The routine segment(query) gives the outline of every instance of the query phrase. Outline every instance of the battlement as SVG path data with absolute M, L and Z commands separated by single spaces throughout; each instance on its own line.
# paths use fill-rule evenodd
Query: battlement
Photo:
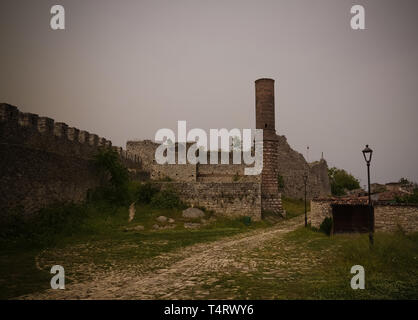
M 35 114 L 22 112 L 16 107 L 6 103 L 0 103 L 0 144 L 18 145 L 48 152 L 88 159 L 96 153 L 100 148 L 105 149 L 112 148 L 112 142 L 95 134 L 69 126 L 65 123 L 61 122 L 57 122 L 53 119 Z M 140 159 L 136 155 L 126 152 L 121 147 L 118 153 L 122 160 L 129 162 L 131 166 L 140 164 Z

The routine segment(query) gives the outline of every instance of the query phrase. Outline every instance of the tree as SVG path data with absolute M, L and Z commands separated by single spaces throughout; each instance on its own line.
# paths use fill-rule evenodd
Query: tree
M 332 195 L 337 196 L 341 196 L 346 194 L 346 190 L 352 190 L 360 188 L 360 184 L 358 179 L 357 179 L 352 175 L 348 173 L 343 169 L 339 169 L 335 167 L 333 167 L 328 170 L 328 175 L 330 180 L 331 186 L 331 191 Z
M 400 184 L 404 186 L 407 185 L 405 186 L 412 185 L 416 185 L 416 184 L 410 181 L 406 178 L 402 177 L 399 181 Z
M 128 204 L 131 200 L 129 189 L 129 173 L 126 167 L 121 162 L 119 156 L 115 150 L 101 150 L 93 157 L 93 162 L 98 172 L 102 185 L 95 190 L 92 196 L 97 199 L 102 198 L 118 204 Z

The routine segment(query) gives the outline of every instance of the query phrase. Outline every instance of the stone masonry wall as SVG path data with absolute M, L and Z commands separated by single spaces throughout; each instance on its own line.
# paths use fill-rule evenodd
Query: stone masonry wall
M 396 232 L 400 226 L 405 232 L 418 232 L 418 205 L 393 204 L 389 203 L 374 203 L 375 231 Z M 319 199 L 311 200 L 311 210 L 308 216 L 308 218 L 312 226 L 318 228 L 322 222 L 326 217 L 332 217 L 332 204 L 335 200 Z
M 327 196 L 331 193 L 328 175 L 328 166 L 325 160 L 321 160 L 312 164 L 307 163 L 302 154 L 295 151 L 288 144 L 285 136 L 281 136 L 277 135 L 278 144 L 277 161 L 277 172 L 283 177 L 284 187 L 280 192 L 285 196 L 292 198 L 304 198 L 304 192 L 303 175 L 308 170 L 307 195 L 308 199 Z M 169 165 L 166 169 L 154 162 L 155 151 L 159 144 L 148 140 L 142 141 L 128 141 L 126 149 L 128 153 L 137 157 L 142 163 L 143 170 L 149 172 L 152 179 L 163 179 L 166 175 L 176 181 L 192 181 L 195 169 L 191 168 L 185 168 L 185 165 Z M 230 158 L 230 164 L 209 164 L 209 152 L 208 157 L 207 164 L 198 164 L 196 170 L 196 180 L 202 182 L 237 182 L 253 182 L 261 180 L 261 175 L 257 176 L 245 176 L 244 173 L 245 164 L 238 165 L 232 164 L 232 155 Z M 219 153 L 219 163 L 221 157 Z
M 330 184 L 328 176 L 328 167 L 326 161 L 323 159 L 317 162 L 310 164 L 305 160 L 302 154 L 292 149 L 289 145 L 285 136 L 278 136 L 278 150 L 277 165 L 279 174 L 282 175 L 284 187 L 282 191 L 282 195 L 292 198 L 304 199 L 304 188 L 303 175 L 308 171 L 307 194 L 307 198 L 310 199 L 318 197 L 323 197 L 331 194 Z
M 406 205 L 378 204 L 374 206 L 375 226 L 376 230 L 386 231 L 391 232 L 397 231 L 399 226 L 406 232 L 418 232 L 418 205 Z
M 261 220 L 261 191 L 259 183 L 246 182 L 222 183 L 214 183 L 192 182 L 188 183 L 174 182 L 158 182 L 162 189 L 171 188 L 177 192 L 182 200 L 190 205 L 204 207 L 209 210 L 213 211 L 218 215 L 230 217 L 249 216 L 254 220 Z
M 190 164 L 179 165 L 175 164 L 170 164 L 160 165 L 155 163 L 151 165 L 151 180 L 163 180 L 168 178 L 174 181 L 185 182 L 191 182 L 196 181 L 196 165 Z
M 328 217 L 332 218 L 332 211 L 331 202 L 323 201 L 319 201 L 311 200 L 310 205 L 310 211 L 308 214 L 308 222 L 309 224 L 310 222 L 312 227 L 319 228 L 324 219 Z
M 159 145 L 159 144 L 154 142 L 150 140 L 145 140 L 141 141 L 128 141 L 126 145 L 127 152 L 137 155 L 140 159 L 142 164 L 142 169 L 151 173 L 152 169 L 154 163 L 155 165 L 155 152 Z
M 101 148 L 111 148 L 111 142 L 94 134 L 74 128 L 70 128 L 64 123 L 56 122 L 52 119 L 29 113 L 22 113 L 16 107 L 6 104 L 0 104 L 0 217 L 10 211 L 19 210 L 26 214 L 30 214 L 44 207 L 57 202 L 79 202 L 84 199 L 88 190 L 98 186 L 99 182 L 95 171 L 90 160 L 93 155 Z M 120 154 L 124 161 L 132 165 L 135 163 L 135 159 L 122 150 Z
M 198 164 L 197 169 L 197 181 L 204 182 L 261 182 L 261 175 L 244 175 L 244 169 L 249 166 L 243 164 Z

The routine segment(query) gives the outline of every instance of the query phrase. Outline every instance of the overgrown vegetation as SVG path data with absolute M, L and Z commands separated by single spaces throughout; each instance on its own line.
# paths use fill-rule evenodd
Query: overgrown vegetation
M 127 172 L 113 152 L 102 152 L 93 159 L 104 186 L 90 192 L 89 196 L 85 202 L 80 204 L 57 204 L 39 211 L 34 217 L 23 219 L 24 215 L 18 211 L 5 215 L 9 218 L 0 224 L 0 299 L 11 298 L 23 294 L 48 288 L 51 276 L 49 270 L 36 268 L 36 258 L 48 251 L 50 256 L 57 252 L 56 256 L 50 257 L 54 263 L 64 265 L 68 279 L 89 276 L 85 274 L 78 275 L 72 267 L 76 263 L 88 264 L 93 262 L 98 269 L 107 269 L 112 263 L 122 268 L 129 264 L 137 265 L 150 258 L 198 242 L 212 241 L 223 237 L 270 225 L 265 222 L 252 222 L 242 218 L 230 220 L 219 217 L 197 230 L 188 229 L 183 226 L 186 221 L 182 216 L 182 209 L 186 208 L 173 189 L 161 190 L 151 183 L 137 183 L 130 181 Z M 175 220 L 174 228 L 161 229 L 157 230 L 153 228 L 157 222 L 156 218 L 162 215 Z M 129 206 L 135 202 L 135 215 L 132 221 L 128 222 Z M 206 212 L 206 218 L 211 218 L 211 212 Z M 143 226 L 143 230 L 128 229 Z
M 124 168 L 120 168 L 119 160 L 111 154 L 101 154 L 96 157 L 95 162 L 104 182 L 103 187 L 91 193 L 86 202 L 81 204 L 59 204 L 42 210 L 32 219 L 22 219 L 23 215 L 17 211 L 9 217 L 0 230 L 0 299 L 6 299 L 48 288 L 51 275 L 48 268 L 54 264 L 65 265 L 66 281 L 89 281 L 97 271 L 121 270 L 131 273 L 134 267 L 149 263 L 150 258 L 196 243 L 211 241 L 258 228 L 268 227 L 270 223 L 251 221 L 250 217 L 231 219 L 218 218 L 196 230 L 185 229 L 181 212 L 184 205 L 173 190 L 168 189 L 161 191 L 151 183 L 140 184 L 131 182 Z M 233 281 L 239 283 L 239 298 L 265 299 L 278 298 L 298 299 L 315 298 L 323 299 L 366 298 L 416 298 L 418 290 L 418 271 L 416 265 L 418 246 L 418 236 L 399 233 L 394 235 L 376 233 L 375 246 L 369 250 L 367 235 L 337 235 L 330 238 L 319 232 L 314 232 L 309 228 L 302 228 L 288 234 L 283 243 L 276 239 L 256 252 L 257 269 L 243 273 L 234 272 L 224 278 L 220 277 L 209 289 L 212 298 L 221 299 L 230 297 L 228 285 Z M 351 266 L 357 264 L 364 266 L 366 270 L 366 290 L 352 290 L 349 286 Z M 282 198 L 288 219 L 304 213 L 304 201 Z M 157 217 L 162 215 L 174 219 L 176 223 L 173 228 L 153 230 Z M 135 201 L 135 214 L 132 221 L 128 223 L 129 205 Z M 299 267 L 300 262 L 308 260 L 306 266 Z M 292 263 L 278 266 L 277 261 Z M 94 266 L 93 273 L 89 266 Z
M 135 196 L 137 202 L 141 204 L 149 204 L 156 193 L 157 194 L 160 190 L 151 184 L 152 183 L 147 182 L 147 183 L 140 184 L 137 188 Z
M 418 188 L 414 189 L 412 194 L 408 194 L 401 197 L 397 196 L 396 198 L 395 196 L 395 203 L 414 204 L 418 204 Z
M 109 149 L 101 150 L 94 156 L 93 162 L 98 172 L 101 182 L 101 186 L 89 194 L 89 198 L 92 200 L 100 200 L 104 199 L 115 204 L 126 205 L 132 200 L 129 183 L 129 177 L 128 170 L 122 164 L 116 151 Z
M 418 233 L 407 235 L 400 233 L 395 234 L 375 233 L 375 246 L 370 250 L 367 234 L 340 234 L 329 237 L 320 232 L 316 232 L 309 228 L 302 227 L 285 235 L 283 240 L 276 238 L 252 255 L 252 259 L 257 262 L 257 268 L 250 271 L 235 270 L 229 274 L 217 278 L 217 282 L 210 286 L 202 287 L 211 292 L 205 299 L 227 299 L 231 297 L 238 299 L 389 299 L 416 299 L 418 295 L 418 269 L 416 261 L 418 257 Z M 362 265 L 365 270 L 365 290 L 353 290 L 350 285 L 351 278 L 355 275 L 350 272 L 353 265 Z
M 286 212 L 286 219 L 290 219 L 297 216 L 304 214 L 305 211 L 305 207 L 304 200 L 285 197 L 283 195 L 282 200 L 282 205 L 284 209 Z M 310 202 L 311 201 L 307 200 L 307 212 L 311 211 L 310 210 Z
M 359 180 L 352 175 L 348 173 L 343 169 L 339 169 L 335 167 L 331 167 L 333 168 L 328 169 L 328 174 L 331 186 L 331 191 L 332 195 L 337 196 L 342 196 L 346 194 L 346 190 L 352 190 L 360 188 Z
M 319 228 L 319 232 L 320 231 L 329 236 L 330 235 L 332 230 L 332 226 L 333 222 L 331 217 L 326 217 L 322 222 Z
M 183 209 L 187 208 L 187 206 L 181 202 L 181 201 L 175 191 L 171 190 L 163 190 L 153 195 L 153 196 L 150 202 L 150 205 L 155 208 L 164 209 Z
M 279 191 L 282 191 L 283 190 L 285 186 L 284 187 L 284 182 L 283 175 L 282 177 L 279 173 L 277 176 L 278 187 Z
M 237 171 L 233 177 L 233 181 L 235 182 L 239 181 L 241 177 Z

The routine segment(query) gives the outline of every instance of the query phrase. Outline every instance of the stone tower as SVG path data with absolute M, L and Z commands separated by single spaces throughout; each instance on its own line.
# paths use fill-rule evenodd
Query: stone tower
M 262 78 L 255 81 L 256 99 L 256 129 L 263 129 L 263 166 L 261 180 L 261 202 L 262 212 L 266 213 L 266 212 L 283 215 L 284 214 L 281 203 L 281 196 L 278 189 L 278 170 L 277 166 L 278 156 L 278 138 L 275 129 L 275 112 L 274 89 L 274 80 L 272 79 Z

